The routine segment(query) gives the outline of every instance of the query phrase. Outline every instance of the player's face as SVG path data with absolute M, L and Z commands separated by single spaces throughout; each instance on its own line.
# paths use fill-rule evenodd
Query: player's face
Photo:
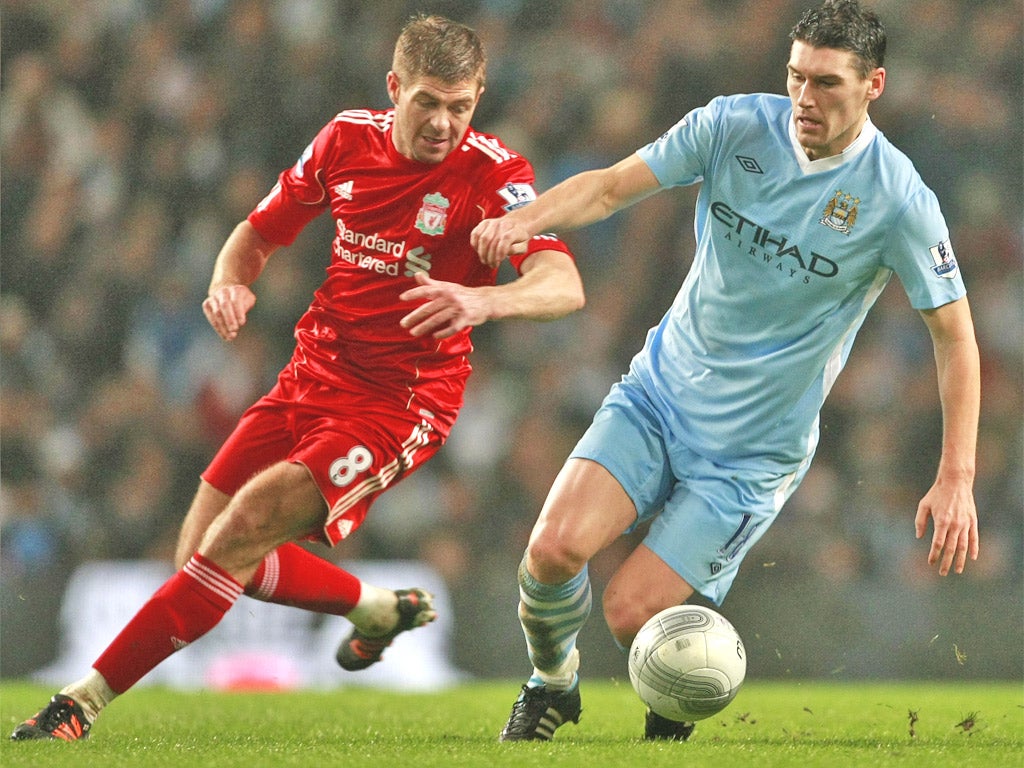
M 420 162 L 435 164 L 440 162 L 459 145 L 469 125 L 483 89 L 475 79 L 455 84 L 445 83 L 432 77 L 419 77 L 407 81 L 390 71 L 387 80 L 389 93 L 396 107 L 393 129 L 393 143 L 401 155 Z
M 857 138 L 866 119 L 869 103 L 878 97 L 884 88 L 885 70 L 877 67 L 867 78 L 862 77 L 856 68 L 856 57 L 852 52 L 828 48 L 815 48 L 801 41 L 793 41 L 788 66 L 787 88 L 793 108 L 793 116 L 797 139 L 809 158 L 814 160 L 839 154 Z

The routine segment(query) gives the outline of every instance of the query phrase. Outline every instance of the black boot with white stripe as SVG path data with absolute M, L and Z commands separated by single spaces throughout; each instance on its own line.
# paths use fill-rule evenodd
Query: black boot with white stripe
M 562 691 L 551 691 L 544 685 L 532 687 L 524 685 L 518 698 L 514 704 L 508 721 L 500 736 L 500 741 L 550 740 L 556 729 L 567 722 L 579 723 L 581 711 L 581 701 L 578 682 L 571 689 Z

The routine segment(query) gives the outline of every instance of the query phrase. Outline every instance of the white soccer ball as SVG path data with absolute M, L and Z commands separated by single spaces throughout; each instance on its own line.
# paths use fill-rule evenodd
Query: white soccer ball
M 642 701 L 657 714 L 674 721 L 696 721 L 712 716 L 726 707 L 736 695 L 745 677 L 746 655 L 742 640 L 731 623 L 715 611 L 700 606 L 678 605 L 661 611 L 646 622 L 633 640 L 628 661 L 628 667 L 631 683 Z

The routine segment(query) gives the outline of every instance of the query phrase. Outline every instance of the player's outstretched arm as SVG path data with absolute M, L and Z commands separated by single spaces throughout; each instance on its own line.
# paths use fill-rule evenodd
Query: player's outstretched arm
M 203 311 L 210 324 L 223 339 L 230 341 L 236 338 L 256 300 L 255 295 L 249 287 L 262 272 L 269 257 L 277 247 L 264 239 L 248 221 L 241 221 L 229 236 L 217 257 L 207 297 L 202 304 Z
M 403 301 L 422 302 L 401 320 L 401 325 L 414 336 L 430 335 L 439 339 L 446 338 L 468 327 L 477 326 L 489 321 L 508 318 L 543 320 L 556 319 L 582 307 L 585 301 L 582 281 L 572 258 L 561 251 L 537 251 L 529 256 L 522 264 L 520 277 L 513 281 L 495 286 L 468 287 L 460 284 L 434 280 L 424 273 L 416 274 L 417 286 L 402 293 L 400 297 Z
M 973 492 L 976 444 L 980 404 L 980 362 L 969 306 L 965 297 L 938 308 L 921 312 L 932 338 L 936 361 L 943 420 L 943 446 L 936 480 L 919 504 L 915 520 L 916 536 L 921 539 L 926 534 L 928 518 L 932 518 L 933 534 L 927 562 L 938 565 L 940 574 L 947 575 L 951 569 L 962 574 L 968 558 L 977 559 L 980 549 L 979 527 Z
M 638 155 L 633 154 L 612 166 L 601 170 L 585 171 L 564 181 L 542 194 L 534 201 L 499 218 L 485 220 L 476 226 L 471 234 L 471 242 L 484 264 L 494 268 L 510 255 L 524 253 L 529 237 L 546 232 L 559 232 L 579 228 L 603 219 L 657 191 L 660 186 L 654 174 Z

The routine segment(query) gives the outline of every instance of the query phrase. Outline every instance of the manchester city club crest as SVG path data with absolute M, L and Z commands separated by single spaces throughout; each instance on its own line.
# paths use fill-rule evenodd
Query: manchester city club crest
M 425 196 L 421 207 L 417 214 L 414 227 L 427 235 L 442 235 L 445 229 L 450 201 L 439 193 L 432 193 Z
M 836 194 L 827 204 L 822 217 L 820 223 L 845 235 L 849 235 L 855 223 L 858 213 L 858 206 L 862 200 L 840 190 L 836 190 Z

